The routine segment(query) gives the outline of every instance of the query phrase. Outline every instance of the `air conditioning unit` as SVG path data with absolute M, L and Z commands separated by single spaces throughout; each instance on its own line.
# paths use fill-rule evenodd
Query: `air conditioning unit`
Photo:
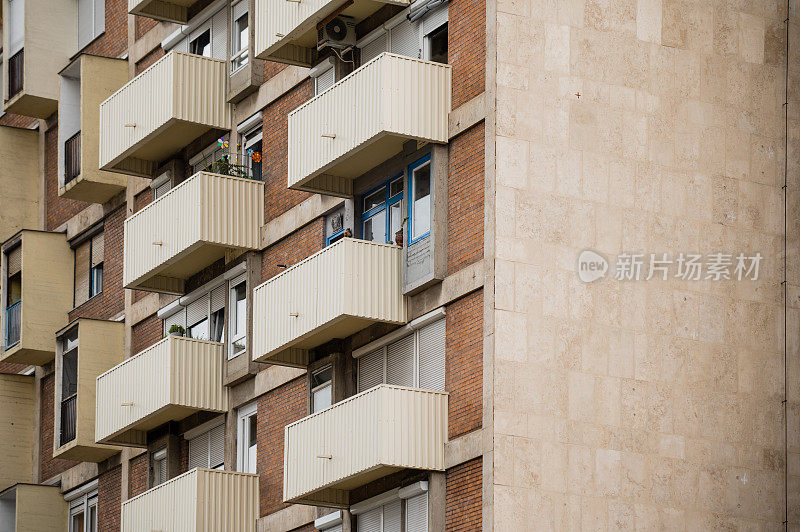
M 326 47 L 336 48 L 342 50 L 355 47 L 356 42 L 355 29 L 355 21 L 352 17 L 342 16 L 337 16 L 318 30 L 318 42 L 317 49 L 321 50 Z

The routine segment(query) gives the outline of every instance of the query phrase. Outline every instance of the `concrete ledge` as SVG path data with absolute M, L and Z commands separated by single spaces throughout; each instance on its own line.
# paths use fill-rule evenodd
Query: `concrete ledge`
M 449 469 L 460 464 L 479 457 L 483 455 L 483 429 L 478 429 L 456 438 L 446 443 L 445 448 L 445 468 Z
M 279 241 L 293 232 L 338 206 L 346 200 L 337 197 L 315 194 L 310 198 L 290 209 L 261 227 L 260 242 L 262 250 Z
M 330 513 L 336 510 L 331 508 L 317 507 L 302 505 L 293 505 L 258 519 L 258 531 L 263 532 L 286 531 L 295 529 L 311 523 L 316 519 Z
M 448 119 L 448 125 L 449 129 L 448 134 L 450 140 L 475 125 L 486 118 L 486 93 L 484 92 L 477 96 L 450 112 Z
M 485 268 L 483 260 L 475 262 L 448 276 L 440 283 L 431 287 L 420 293 L 409 298 L 409 321 L 451 302 L 483 286 L 485 281 Z
M 234 105 L 233 127 L 251 116 L 265 107 L 272 102 L 276 100 L 308 77 L 309 69 L 304 67 L 292 66 L 288 66 L 265 82 L 259 87 L 258 91 L 246 97 Z

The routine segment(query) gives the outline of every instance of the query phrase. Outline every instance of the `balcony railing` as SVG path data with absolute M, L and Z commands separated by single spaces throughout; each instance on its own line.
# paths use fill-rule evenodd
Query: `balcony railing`
M 60 445 L 64 445 L 74 440 L 76 436 L 77 393 L 61 402 L 60 415 L 60 428 L 61 432 L 60 437 Z
M 122 503 L 121 514 L 121 532 L 162 531 L 255 532 L 259 512 L 258 491 L 258 475 L 227 471 L 196 468 L 176 477 Z
M 230 250 L 260 249 L 260 226 L 263 220 L 264 204 L 264 184 L 258 181 L 203 172 L 199 172 L 125 220 L 124 241 L 124 263 L 123 284 L 128 288 L 178 294 L 183 293 L 185 279 L 221 258 Z
M 392 245 L 345 238 L 318 252 L 255 288 L 253 298 L 253 325 L 254 360 L 284 365 L 305 366 L 308 361 L 307 351 L 335 338 L 343 338 L 376 322 L 402 324 L 407 321 L 406 301 L 402 293 L 402 248 Z
M 451 66 L 385 53 L 377 57 L 290 113 L 288 127 L 288 184 L 290 188 L 347 197 L 353 194 L 353 180 L 367 171 L 400 152 L 404 143 L 409 140 L 443 143 L 448 142 L 448 116 L 451 106 Z
M 64 152 L 64 159 L 65 169 L 64 184 L 68 183 L 80 175 L 81 171 L 81 133 L 80 131 L 65 141 Z
M 338 403 L 326 409 L 286 426 L 285 430 L 284 473 L 284 501 L 303 504 L 346 507 L 350 504 L 349 491 L 389 474 L 403 469 L 444 470 L 444 449 L 447 438 L 448 393 L 386 385 L 380 385 Z
M 185 147 L 202 134 L 212 130 L 224 130 L 230 127 L 231 111 L 226 98 L 226 82 L 228 75 L 225 61 L 174 51 L 169 53 L 126 84 L 100 105 L 100 167 L 105 170 L 150 177 L 160 163 Z
M 304 0 L 300 2 L 293 2 L 285 0 L 255 0 L 255 53 L 258 58 L 311 67 L 317 42 L 317 29 L 321 23 L 326 22 L 331 15 L 342 15 L 350 17 L 356 23 L 368 17 L 386 5 L 392 5 L 404 7 L 408 6 L 412 0 Z
M 23 90 L 24 82 L 24 49 L 22 49 L 8 59 L 8 99 L 11 99 Z
M 145 432 L 168 421 L 178 421 L 197 411 L 227 412 L 227 390 L 223 384 L 223 367 L 225 359 L 224 344 L 170 335 L 152 346 L 97 377 L 95 437 L 97 442 L 141 446 L 146 444 Z
M 18 343 L 20 339 L 21 316 L 22 302 L 21 300 L 6 308 L 5 325 L 5 344 L 6 348 L 12 347 Z

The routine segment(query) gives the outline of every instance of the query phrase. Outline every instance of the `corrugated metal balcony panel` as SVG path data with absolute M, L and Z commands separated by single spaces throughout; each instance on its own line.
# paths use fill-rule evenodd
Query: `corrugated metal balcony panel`
M 253 180 L 200 172 L 176 187 L 126 220 L 124 233 L 125 251 L 123 280 L 126 287 L 178 293 L 182 293 L 182 281 L 226 254 L 226 249 L 260 249 L 260 225 L 263 219 L 263 183 Z
M 285 434 L 284 498 L 286 502 L 336 506 L 348 506 L 348 492 L 381 477 L 402 469 L 442 470 L 444 466 L 444 445 L 447 440 L 447 394 L 443 392 L 381 385 L 361 393 L 287 426 Z
M 408 6 L 412 0 L 356 0 L 348 2 L 347 0 L 305 0 L 301 2 L 288 2 L 284 0 L 256 0 L 255 7 L 258 14 L 255 18 L 255 53 L 258 58 L 306 66 L 310 66 L 317 43 L 317 25 L 335 12 L 353 18 L 358 23 L 371 15 L 385 5 Z
M 221 412 L 227 411 L 227 394 L 223 384 L 224 344 L 220 343 L 179 337 L 170 335 L 147 349 L 121 363 L 97 378 L 96 440 L 100 442 L 139 446 L 144 445 L 143 432 L 167 421 L 179 420 L 198 410 Z
M 129 82 L 100 105 L 101 138 L 100 143 L 100 165 L 102 169 L 151 177 L 156 165 L 185 146 L 207 130 L 230 128 L 231 111 L 225 95 L 227 72 L 224 61 L 180 52 L 172 51 Z
M 311 256 L 254 289 L 254 360 L 286 364 L 271 357 L 290 348 L 310 349 L 334 338 L 345 337 L 375 322 L 402 323 L 407 322 L 406 301 L 402 294 L 401 279 L 402 248 L 396 246 L 345 238 Z
M 443 143 L 448 142 L 448 116 L 451 106 L 451 66 L 385 53 L 377 57 L 290 113 L 289 118 L 289 187 L 336 195 L 351 194 L 353 179 L 399 152 L 405 141 L 415 139 L 421 141 Z
M 255 532 L 258 515 L 258 475 L 198 468 L 181 475 L 126 501 L 122 505 L 122 532 L 136 532 L 144 530 L 165 530 L 203 532 L 229 531 L 234 532 Z

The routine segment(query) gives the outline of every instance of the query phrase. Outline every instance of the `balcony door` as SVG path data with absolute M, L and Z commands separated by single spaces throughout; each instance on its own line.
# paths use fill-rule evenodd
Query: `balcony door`
M 78 328 L 73 328 L 62 337 L 61 342 L 62 357 L 61 372 L 61 399 L 59 411 L 60 415 L 60 447 L 75 439 L 76 431 L 78 362 Z
M 247 473 L 257 473 L 257 403 L 254 402 L 239 409 L 238 414 L 237 439 L 238 444 L 237 449 L 237 471 Z
M 69 511 L 69 523 L 68 532 L 97 532 L 98 511 L 97 502 L 97 491 L 95 490 L 88 494 L 80 496 L 70 502 Z

